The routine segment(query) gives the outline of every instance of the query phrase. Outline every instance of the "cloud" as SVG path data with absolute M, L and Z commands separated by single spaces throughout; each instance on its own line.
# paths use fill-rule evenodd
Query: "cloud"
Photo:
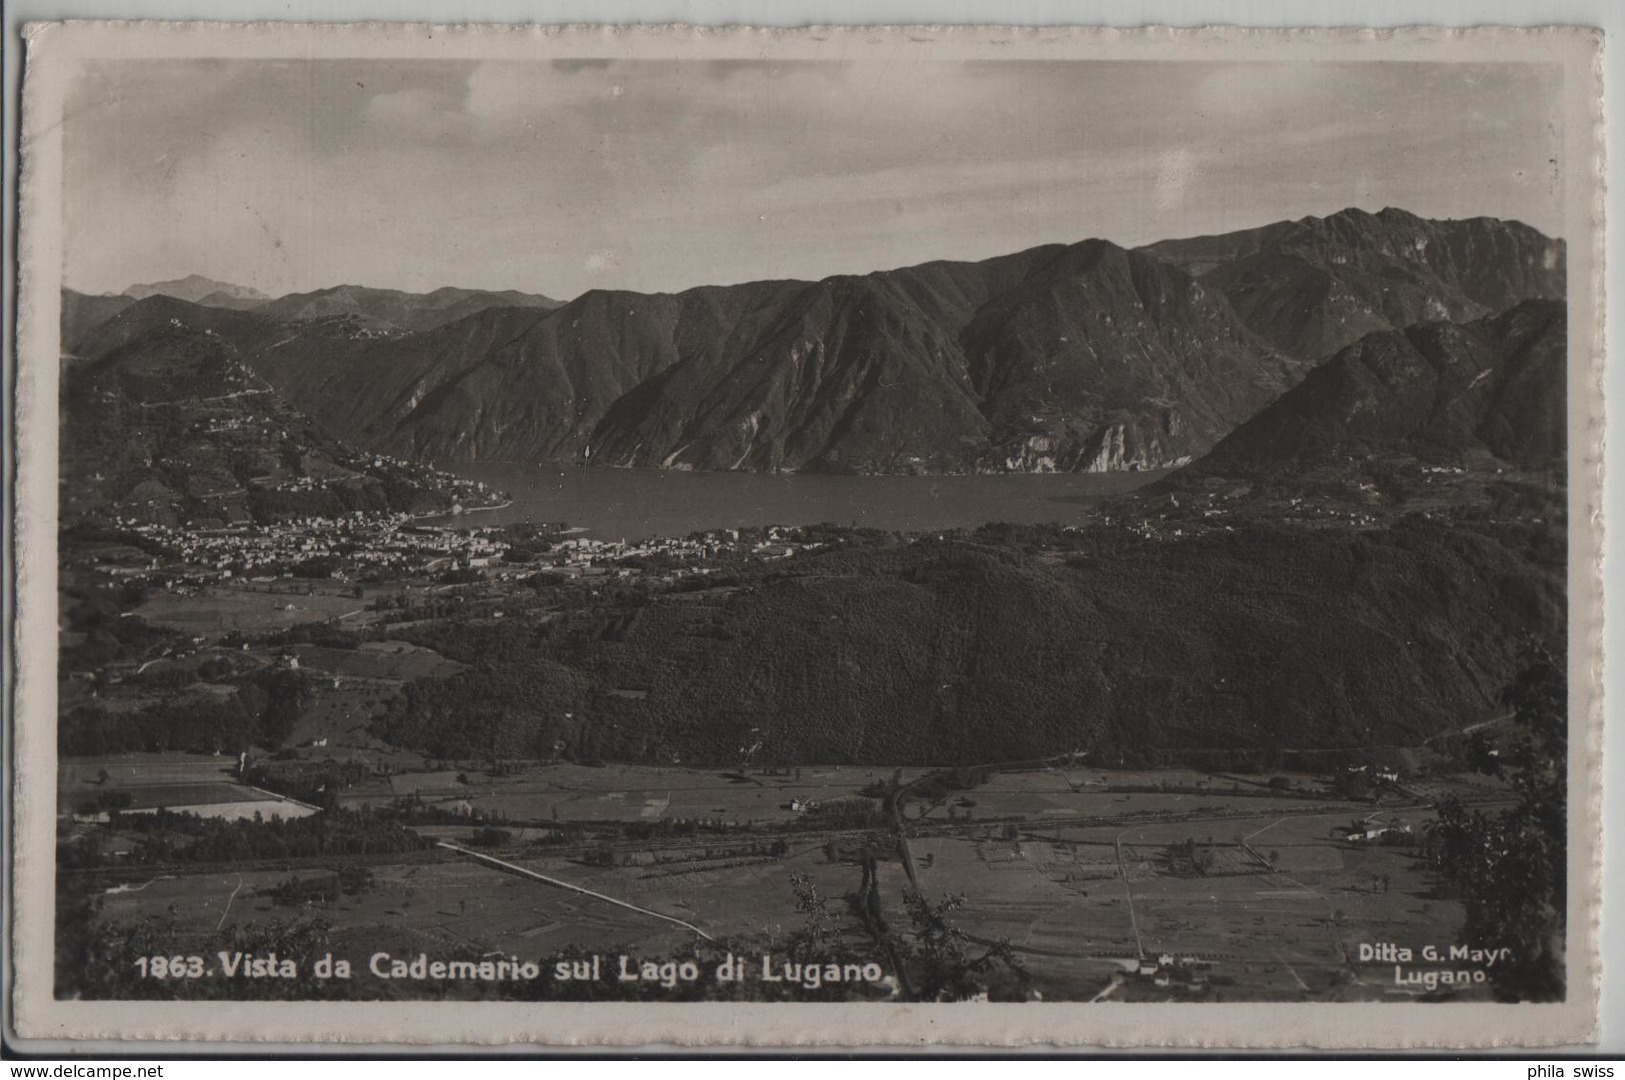
M 1259 63 L 1255 64 L 1230 64 L 1214 67 L 1203 76 L 1192 91 L 1193 105 L 1198 112 L 1208 115 L 1238 117 L 1267 115 L 1283 109 L 1311 114 L 1322 101 L 1327 89 L 1335 85 L 1325 66 L 1308 63 L 1279 64 Z
M 314 61 L 87 64 L 63 122 L 68 282 L 95 292 L 196 272 L 277 292 L 349 281 L 414 289 L 454 282 L 564 294 L 599 286 L 669 290 L 710 282 L 867 270 L 936 258 L 971 258 L 1098 234 L 1126 243 L 1248 226 L 1356 205 L 1399 205 L 1433 216 L 1504 215 L 1552 230 L 1562 217 L 1550 159 L 1563 157 L 1551 124 L 1557 101 L 1554 75 L 1531 66 L 1011 62 L 948 63 L 905 54 L 887 63 L 578 61 Z
M 1186 192 L 1192 181 L 1196 163 L 1196 155 L 1187 147 L 1176 147 L 1162 151 L 1159 156 L 1159 165 L 1154 187 L 1156 204 L 1160 210 L 1172 210 L 1184 202 Z

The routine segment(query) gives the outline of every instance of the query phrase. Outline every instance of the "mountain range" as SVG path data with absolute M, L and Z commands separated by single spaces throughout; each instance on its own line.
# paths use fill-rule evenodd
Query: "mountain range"
M 958 473 L 1153 469 L 1188 463 L 1245 426 L 1277 428 L 1281 409 L 1325 409 L 1330 378 L 1382 380 L 1373 363 L 1534 364 L 1539 384 L 1562 349 L 1543 345 L 1537 358 L 1496 352 L 1499 316 L 1529 301 L 1560 302 L 1565 292 L 1563 244 L 1519 223 L 1485 218 L 1435 222 L 1392 208 L 1373 215 L 1356 209 L 1218 236 L 1173 240 L 1129 250 L 1103 240 L 1051 245 L 977 262 L 941 262 L 819 281 L 763 281 L 659 295 L 594 289 L 562 305 L 541 296 L 448 289 L 422 295 L 346 286 L 262 301 L 203 278 L 131 289 L 143 299 L 63 296 L 64 350 L 92 359 L 174 323 L 220 337 L 246 366 L 327 431 L 367 448 L 422 461 L 522 460 L 717 470 Z M 1468 386 L 1470 407 L 1436 403 L 1451 423 L 1467 424 L 1484 447 L 1520 453 L 1551 445 L 1551 438 L 1491 430 L 1514 421 L 1518 377 L 1497 375 Z M 1493 396 L 1503 404 L 1494 416 L 1473 412 Z M 1545 320 L 1551 342 L 1563 328 Z
M 555 308 L 498 294 L 403 294 L 346 288 L 256 302 L 63 295 L 63 521 L 104 513 L 181 523 L 446 506 L 455 492 L 420 462 L 507 459 L 702 469 L 954 472 L 1186 468 L 1067 524 L 900 537 L 850 530 L 796 559 L 744 562 L 732 583 L 674 603 L 613 587 L 532 627 L 441 619 L 409 633 L 471 670 L 445 680 L 419 680 L 376 721 L 388 742 L 438 756 L 549 753 L 557 737 L 536 716 L 591 717 L 599 753 L 615 759 L 725 763 L 762 737 L 787 761 L 969 763 L 1030 758 L 1088 746 L 1103 761 L 1201 760 L 1222 768 L 1257 768 L 1283 750 L 1415 745 L 1500 714 L 1502 692 L 1530 641 L 1561 651 L 1566 624 L 1564 255 L 1562 244 L 1516 223 L 1353 212 L 1129 249 L 1099 240 L 815 281 L 767 281 L 654 295 L 596 289 Z
M 273 299 L 254 289 L 192 275 L 178 280 L 133 285 L 118 295 L 91 295 L 63 289 L 63 343 L 69 350 L 81 335 L 135 303 L 155 297 L 182 301 L 202 307 L 255 312 L 277 323 L 301 323 L 341 317 L 382 337 L 431 329 L 493 307 L 509 307 L 547 310 L 560 306 L 560 302 L 544 296 L 512 290 L 495 291 L 444 287 L 425 294 L 348 285 L 286 295 Z
M 262 302 L 271 299 L 265 294 L 250 287 L 234 285 L 194 274 L 183 278 L 153 283 L 131 285 L 122 295 L 138 301 L 154 295 L 164 295 L 190 302 L 229 306 L 239 302 L 250 303 Z
M 548 310 L 560 306 L 560 302 L 547 297 L 510 290 L 492 291 L 444 287 L 425 294 L 346 285 L 311 292 L 290 294 L 257 306 L 251 310 L 281 322 L 297 322 L 336 316 L 353 316 L 376 328 L 410 332 L 430 329 L 494 307 L 506 307 Z
M 81 336 L 83 355 L 67 354 L 63 363 L 60 442 L 63 512 L 66 519 L 117 517 L 177 526 L 190 521 L 203 527 L 368 510 L 438 511 L 454 505 L 457 481 L 424 466 L 368 454 L 317 426 L 247 366 L 239 343 L 270 324 L 248 313 L 201 306 L 160 294 L 130 303 L 126 310 L 142 309 L 142 319 L 111 318 Z M 75 314 L 65 304 L 64 319 Z

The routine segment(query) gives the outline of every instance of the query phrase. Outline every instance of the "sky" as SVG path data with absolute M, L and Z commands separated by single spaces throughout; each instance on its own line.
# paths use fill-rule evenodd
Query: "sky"
M 1046 61 L 850 61 L 142 61 L 88 63 L 75 81 L 64 115 L 64 284 L 93 294 L 196 273 L 278 295 L 347 283 L 422 291 L 448 286 L 527 290 L 565 300 L 593 287 L 667 292 L 704 284 L 866 272 L 941 258 L 978 259 L 1042 244 L 1101 237 L 1127 246 L 1357 208 L 1399 207 L 1430 217 L 1503 216 L 1561 236 L 1559 69 L 1532 65 Z

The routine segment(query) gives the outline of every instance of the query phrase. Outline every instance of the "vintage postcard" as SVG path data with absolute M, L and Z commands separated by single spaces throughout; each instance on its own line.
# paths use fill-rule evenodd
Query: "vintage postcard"
M 1600 772 L 1600 34 L 1583 28 L 1390 31 L 399 26 L 58 23 L 28 29 L 23 144 L 13 957 L 15 1029 L 28 1038 L 304 1043 L 1485 1047 L 1586 1044 L 1596 1032 Z

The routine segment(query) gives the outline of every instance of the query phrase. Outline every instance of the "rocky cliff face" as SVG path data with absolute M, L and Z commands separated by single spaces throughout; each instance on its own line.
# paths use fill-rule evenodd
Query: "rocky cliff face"
M 1203 450 L 1301 377 L 1304 364 L 1273 348 L 1241 324 L 1222 296 L 1170 264 L 1098 240 L 1065 249 L 1018 285 L 982 307 L 963 333 L 971 380 L 989 420 L 995 453 L 1042 438 L 1057 469 L 1090 470 L 1161 467 Z

